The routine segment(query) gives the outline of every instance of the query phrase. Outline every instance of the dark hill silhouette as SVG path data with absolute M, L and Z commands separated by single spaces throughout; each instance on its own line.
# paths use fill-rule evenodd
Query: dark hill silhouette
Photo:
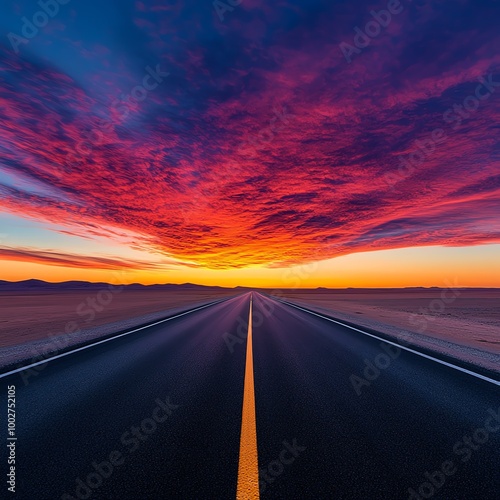
M 13 282 L 0 280 L 0 291 L 52 291 L 75 290 L 99 290 L 110 285 L 109 283 L 99 282 L 73 281 L 69 281 L 57 283 L 53 283 L 35 279 L 23 280 L 25 281 Z M 180 284 L 161 284 L 145 285 L 138 283 L 132 283 L 134 284 L 124 285 L 127 290 L 175 290 L 179 291 L 184 290 L 197 290 L 201 291 L 218 290 L 224 289 L 224 287 L 198 285 L 190 283 Z

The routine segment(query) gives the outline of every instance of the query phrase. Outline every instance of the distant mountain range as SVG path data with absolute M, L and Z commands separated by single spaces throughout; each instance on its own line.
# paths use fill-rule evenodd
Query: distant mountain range
M 58 283 L 52 283 L 34 279 L 15 282 L 0 280 L 0 291 L 34 291 L 39 290 L 43 291 L 50 290 L 56 291 L 67 290 L 99 290 L 110 285 L 109 283 L 99 282 L 96 283 L 83 281 L 69 281 Z M 145 285 L 138 283 L 132 283 L 134 284 L 124 285 L 127 290 L 197 290 L 201 291 L 216 290 L 223 290 L 225 287 L 197 285 L 189 283 L 181 284 L 161 284 Z
M 273 290 L 286 290 L 297 293 L 336 293 L 371 293 L 379 291 L 384 293 L 397 292 L 412 292 L 423 291 L 440 290 L 443 288 L 437 287 L 417 287 L 395 288 L 327 288 L 323 287 L 313 288 L 288 288 L 284 287 L 268 288 L 255 288 L 238 286 L 233 287 L 208 286 L 189 283 L 179 284 L 159 284 L 145 285 L 137 283 L 126 285 L 122 285 L 128 290 L 168 290 L 177 291 L 188 290 L 199 291 L 222 290 L 261 290 L 264 292 L 270 292 Z M 32 279 L 16 282 L 0 280 L 0 292 L 5 291 L 53 291 L 76 290 L 99 290 L 111 284 L 103 282 L 69 281 L 57 283 L 44 282 L 43 280 Z M 496 290 L 488 288 L 467 288 L 470 290 Z

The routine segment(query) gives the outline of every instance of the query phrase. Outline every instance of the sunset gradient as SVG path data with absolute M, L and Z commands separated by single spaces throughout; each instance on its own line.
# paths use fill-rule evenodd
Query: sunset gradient
M 6 34 L 22 32 L 23 20 L 36 13 L 36 4 L 24 0 L 5 10 L 0 61 L 0 279 L 84 280 L 118 282 L 190 282 L 225 286 L 314 287 L 440 286 L 456 278 L 461 286 L 500 286 L 500 158 L 498 118 L 500 113 L 499 3 L 469 0 L 400 2 L 401 10 L 349 63 L 338 45 L 354 43 L 355 27 L 364 27 L 388 2 L 305 1 L 272 3 L 256 0 L 241 2 L 220 19 L 211 2 L 92 2 L 69 2 L 31 39 L 14 48 Z

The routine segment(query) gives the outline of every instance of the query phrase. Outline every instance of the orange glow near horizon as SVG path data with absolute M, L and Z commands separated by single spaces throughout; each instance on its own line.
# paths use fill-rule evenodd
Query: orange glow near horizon
M 319 287 L 342 288 L 350 287 L 371 288 L 447 286 L 446 282 L 455 282 L 464 287 L 500 287 L 500 265 L 497 257 L 500 253 L 500 245 L 454 248 L 446 247 L 427 247 L 357 253 L 324 261 L 276 269 L 259 266 L 228 270 L 215 270 L 200 268 L 180 268 L 163 271 L 126 269 L 108 270 L 63 267 L 26 262 L 0 260 L 0 280 L 17 281 L 35 278 L 50 282 L 75 280 L 129 284 L 136 282 L 145 284 L 166 283 L 184 283 L 189 282 L 203 285 L 228 287 L 243 286 L 261 288 L 314 288 Z
M 185 9 L 149 8 L 137 1 L 131 9 L 119 9 L 112 15 L 133 27 L 128 43 L 120 43 L 122 22 L 112 23 L 108 29 L 83 31 L 71 8 L 57 15 L 68 18 L 64 30 L 45 30 L 46 42 L 21 48 L 19 55 L 4 44 L 0 46 L 0 65 L 4 74 L 0 94 L 0 279 L 18 280 L 29 279 L 177 283 L 190 282 L 208 285 L 264 287 L 379 287 L 440 286 L 456 277 L 464 286 L 499 287 L 498 257 L 500 248 L 500 162 L 497 137 L 500 96 L 498 73 L 500 33 L 494 24 L 495 7 L 484 8 L 487 15 L 477 16 L 477 5 L 469 0 L 406 8 L 372 47 L 348 62 L 339 48 L 360 20 L 360 6 L 350 2 L 278 2 L 245 8 L 245 17 L 223 26 L 212 16 Z M 157 66 L 156 87 L 141 99 L 132 96 L 152 60 Z M 428 30 L 439 17 L 444 21 L 445 40 Z M 474 112 L 465 104 L 474 98 Z M 18 12 L 9 22 L 19 23 Z

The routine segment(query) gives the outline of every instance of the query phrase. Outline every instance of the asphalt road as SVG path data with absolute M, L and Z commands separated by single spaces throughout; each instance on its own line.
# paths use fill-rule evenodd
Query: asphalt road
M 2 380 L 1 415 L 5 415 L 6 386 L 16 384 L 17 428 L 17 490 L 9 497 L 24 500 L 76 498 L 131 500 L 174 498 L 235 498 L 245 363 L 245 352 L 242 348 L 230 356 L 222 333 L 235 331 L 238 317 L 249 316 L 249 293 L 182 317 L 53 361 L 25 386 L 18 373 Z M 84 486 L 77 493 L 77 478 L 87 483 L 87 477 L 91 472 L 92 495 L 88 497 Z M 92 463 L 109 462 L 113 451 L 116 465 L 112 470 L 105 464 L 97 474 Z M 3 480 L 0 498 L 8 498 Z M 159 399 L 167 409 L 156 410 Z M 1 476 L 5 478 L 6 464 L 3 460 Z M 2 416 L 2 437 L 6 422 Z M 139 432 L 134 434 L 133 427 L 140 427 Z
M 497 385 L 407 351 L 397 352 L 396 347 L 257 293 L 253 293 L 252 318 L 254 392 L 245 390 L 254 399 L 261 498 L 294 499 L 404 499 L 408 498 L 497 499 L 500 488 L 500 391 Z M 16 494 L 10 494 L 4 481 L 0 497 L 31 500 L 82 499 L 232 499 L 236 498 L 245 378 L 246 334 L 251 294 L 244 294 L 171 320 L 51 361 L 25 384 L 19 373 L 0 378 L 0 399 L 2 447 L 6 449 L 7 386 L 16 385 Z M 2 453 L 1 474 L 6 478 L 7 460 Z

